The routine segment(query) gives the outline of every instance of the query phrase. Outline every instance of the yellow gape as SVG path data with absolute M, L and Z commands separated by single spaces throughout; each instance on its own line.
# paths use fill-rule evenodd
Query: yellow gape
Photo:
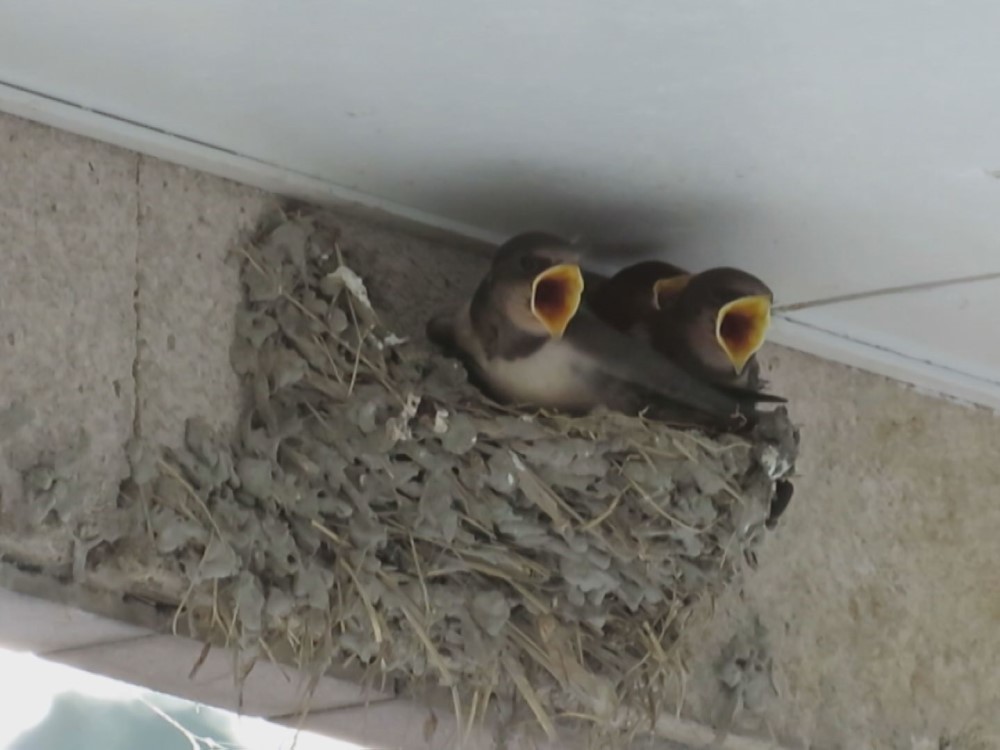
M 579 308 L 581 302 L 584 286 L 582 272 L 576 264 L 560 264 L 551 267 L 535 277 L 532 284 L 531 311 L 553 338 L 560 338 Z
M 662 309 L 687 286 L 692 277 L 690 274 L 683 274 L 666 278 L 662 278 L 655 281 L 653 287 L 653 308 L 658 310 Z
M 741 374 L 747 363 L 762 346 L 771 322 L 771 298 L 766 295 L 755 295 L 740 298 L 727 304 L 720 309 L 716 322 L 716 339 L 725 352 L 737 374 Z

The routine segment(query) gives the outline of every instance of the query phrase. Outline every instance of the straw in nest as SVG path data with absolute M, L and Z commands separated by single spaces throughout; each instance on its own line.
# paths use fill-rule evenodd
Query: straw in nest
M 243 251 L 244 302 L 232 359 L 250 394 L 237 439 L 230 442 L 196 419 L 188 424 L 186 450 L 138 466 L 135 477 L 159 554 L 179 564 L 191 588 L 177 616 L 202 616 L 253 659 L 287 643 L 314 674 L 345 665 L 362 665 L 373 682 L 415 692 L 443 685 L 463 726 L 478 724 L 495 708 L 519 704 L 550 735 L 560 721 L 576 720 L 598 732 L 624 733 L 664 710 L 663 697 L 681 670 L 673 647 L 694 603 L 721 590 L 761 540 L 776 480 L 793 470 L 798 438 L 782 408 L 772 413 L 747 437 L 680 431 L 621 414 L 601 412 L 583 418 L 510 412 L 490 402 L 468 385 L 462 367 L 431 352 L 423 341 L 403 342 L 380 323 L 363 284 L 310 217 L 288 218 Z

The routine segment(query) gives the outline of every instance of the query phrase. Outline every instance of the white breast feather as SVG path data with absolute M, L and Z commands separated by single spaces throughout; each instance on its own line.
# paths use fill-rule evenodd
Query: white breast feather
M 585 364 L 577 352 L 564 342 L 555 341 L 547 344 L 532 356 L 517 360 L 496 360 L 483 364 L 492 386 L 513 402 L 553 408 L 588 408 L 592 397 L 592 391 L 585 376 Z

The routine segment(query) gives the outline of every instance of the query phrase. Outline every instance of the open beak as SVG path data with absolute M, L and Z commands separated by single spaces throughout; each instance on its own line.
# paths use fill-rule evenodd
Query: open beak
M 727 304 L 720 309 L 716 323 L 716 338 L 731 362 L 737 374 L 741 374 L 747 363 L 762 346 L 771 322 L 771 298 L 765 294 L 739 298 Z
M 656 310 L 662 309 L 686 287 L 691 278 L 691 274 L 681 274 L 677 276 L 662 278 L 655 281 L 653 287 L 653 305 Z
M 560 338 L 579 308 L 584 288 L 583 275 L 578 265 L 566 263 L 553 266 L 536 276 L 532 283 L 531 310 L 535 317 L 542 323 L 553 338 Z

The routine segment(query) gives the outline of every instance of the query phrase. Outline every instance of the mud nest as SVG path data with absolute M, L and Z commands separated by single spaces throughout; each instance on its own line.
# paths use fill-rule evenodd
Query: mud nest
M 380 323 L 361 278 L 344 264 L 335 241 L 308 216 L 280 220 L 241 250 L 244 291 L 232 358 L 249 394 L 237 437 L 217 435 L 198 419 L 188 423 L 186 447 L 162 460 L 134 454 L 135 480 L 146 499 L 148 522 L 159 552 L 179 560 L 192 588 L 177 616 L 192 615 L 197 601 L 210 603 L 210 622 L 246 653 L 263 656 L 277 644 L 291 645 L 300 664 L 319 673 L 331 667 L 362 665 L 374 680 L 421 693 L 431 686 L 449 691 L 463 725 L 472 726 L 497 707 L 514 705 L 545 731 L 571 716 L 598 730 L 627 731 L 630 721 L 655 717 L 677 669 L 670 652 L 695 602 L 724 588 L 762 539 L 777 480 L 792 472 L 799 439 L 782 408 L 771 413 L 747 436 L 701 434 L 606 411 L 582 418 L 513 412 L 491 403 L 468 384 L 461 365 L 436 355 L 425 341 L 402 341 Z

